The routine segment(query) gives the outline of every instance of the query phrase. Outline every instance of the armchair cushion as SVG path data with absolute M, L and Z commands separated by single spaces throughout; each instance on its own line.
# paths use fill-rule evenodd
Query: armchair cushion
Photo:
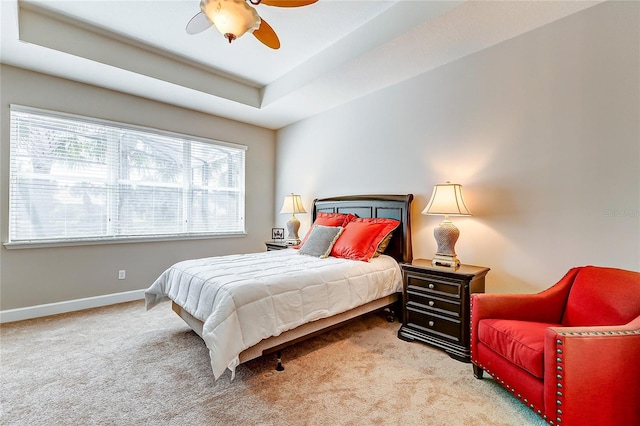
M 637 272 L 602 267 L 586 266 L 581 269 L 576 276 L 570 291 L 561 323 L 565 326 L 586 326 L 619 325 L 626 324 L 640 314 L 640 305 L 639 301 L 640 289 L 640 283 Z
M 485 344 L 507 360 L 517 365 L 539 379 L 543 379 L 544 371 L 544 354 L 545 334 L 547 327 L 558 326 L 558 324 L 498 319 L 487 319 L 480 322 L 478 330 L 478 340 Z

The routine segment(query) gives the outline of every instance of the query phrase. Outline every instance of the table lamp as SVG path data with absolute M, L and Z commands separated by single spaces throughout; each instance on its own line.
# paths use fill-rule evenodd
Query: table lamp
M 296 213 L 306 213 L 302 203 L 300 195 L 292 194 L 285 196 L 280 213 L 283 214 L 293 214 L 286 225 L 288 231 L 288 235 L 286 241 L 287 243 L 296 244 L 300 244 L 300 239 L 298 235 L 298 231 L 300 227 L 300 222 L 295 216 Z
M 434 186 L 433 192 L 430 200 L 427 206 L 422 212 L 422 214 L 429 215 L 444 215 L 444 219 L 437 228 L 434 229 L 434 234 L 437 244 L 437 251 L 432 261 L 432 265 L 457 268 L 460 264 L 454 249 L 455 244 L 459 237 L 460 233 L 457 227 L 448 219 L 448 215 L 467 216 L 471 215 L 464 202 L 462 195 L 462 186 L 458 184 L 453 184 L 447 181 L 445 184 L 438 184 Z

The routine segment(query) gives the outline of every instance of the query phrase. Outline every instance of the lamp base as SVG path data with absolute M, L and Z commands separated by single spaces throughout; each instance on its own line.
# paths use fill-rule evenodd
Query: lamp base
M 298 219 L 293 214 L 290 220 L 286 224 L 287 229 L 288 233 L 286 241 L 287 244 L 299 244 L 301 241 L 298 235 L 298 231 L 300 227 L 300 223 Z
M 452 256 L 436 254 L 432 260 L 432 265 L 435 266 L 441 267 L 456 268 L 460 266 L 460 262 L 455 254 Z
M 453 268 L 460 266 L 460 262 L 457 257 L 455 251 L 455 244 L 460 234 L 458 229 L 448 218 L 445 214 L 445 218 L 438 227 L 434 229 L 434 234 L 437 244 L 437 251 L 432 261 L 432 266 L 441 266 Z

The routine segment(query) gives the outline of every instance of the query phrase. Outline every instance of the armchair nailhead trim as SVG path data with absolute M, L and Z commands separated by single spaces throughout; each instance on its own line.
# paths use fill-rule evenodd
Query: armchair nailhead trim
M 473 363 L 474 359 L 473 347 L 474 347 L 473 341 L 474 343 L 473 322 L 473 297 L 470 297 L 469 323 L 469 329 L 470 343 L 469 347 L 470 349 L 469 356 L 470 354 L 470 359 Z M 482 368 L 479 364 L 478 367 Z
M 558 333 L 559 335 L 564 336 L 570 335 L 573 336 L 578 336 L 601 335 L 614 335 L 612 334 L 621 335 L 635 335 L 640 334 L 640 329 L 636 330 L 623 330 L 595 331 L 573 332 L 569 332 L 563 331 Z M 560 340 L 557 340 L 556 343 L 560 346 L 562 344 Z
M 548 421 L 547 416 L 543 414 L 541 409 L 536 408 L 534 404 L 530 403 L 528 399 L 523 397 L 521 393 L 519 392 L 516 393 L 516 389 L 513 387 L 507 384 L 494 373 L 481 364 L 476 364 L 486 372 L 493 378 L 495 382 L 501 385 L 509 391 L 526 405 L 530 408 L 542 418 L 546 421 Z M 553 421 L 548 422 L 553 425 Z
M 556 393 L 557 397 L 556 404 L 557 408 L 557 414 L 556 421 L 559 425 L 562 421 L 562 416 L 563 412 L 560 408 L 563 404 L 563 398 L 564 396 L 562 391 L 563 387 L 562 380 L 563 382 L 563 367 L 560 365 L 563 361 L 563 352 L 561 348 L 563 344 L 563 339 L 557 339 L 556 342 L 557 345 L 556 350 L 557 355 L 556 360 L 556 370 L 558 373 L 556 376 L 557 381 L 556 384 L 557 389 L 558 389 Z M 559 334 L 564 335 L 564 332 Z
M 494 374 L 488 370 L 484 370 L 491 375 L 496 382 L 500 384 L 508 391 L 509 391 L 520 400 L 533 411 L 540 416 L 543 420 L 548 421 L 547 416 L 543 414 L 542 409 L 538 408 L 526 398 L 523 398 L 522 393 L 516 391 L 514 387 L 508 384 L 505 384 L 504 380 L 502 380 Z M 553 421 L 548 422 L 553 426 Z

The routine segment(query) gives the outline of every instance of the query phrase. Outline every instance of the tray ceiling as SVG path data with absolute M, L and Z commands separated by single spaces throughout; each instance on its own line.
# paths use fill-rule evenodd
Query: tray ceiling
M 600 1 L 502 1 L 320 0 L 313 5 L 296 8 L 279 8 L 258 4 L 257 11 L 278 33 L 281 43 L 279 51 L 267 48 L 248 34 L 230 44 L 213 27 L 197 35 L 186 35 L 185 25 L 199 10 L 198 0 L 38 1 L 1 0 L 0 5 L 0 60 L 4 63 L 274 129 L 279 128 L 415 76 L 594 5 Z

